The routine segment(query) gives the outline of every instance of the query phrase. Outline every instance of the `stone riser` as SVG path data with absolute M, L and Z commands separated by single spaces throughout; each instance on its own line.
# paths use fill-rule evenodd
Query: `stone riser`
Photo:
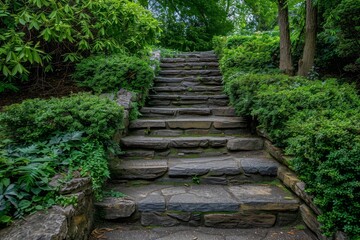
M 218 63 L 218 59 L 215 57 L 211 57 L 205 58 L 207 57 L 204 57 L 200 58 L 163 58 L 161 59 L 161 63 L 196 63 L 203 62 L 201 63 L 207 62 L 211 62 L 209 63 L 215 62 L 213 63 Z
M 212 77 L 216 76 L 217 77 L 221 77 L 221 73 L 220 70 L 161 70 L 159 73 L 159 77 L 170 77 L 174 78 L 189 77 Z
M 123 180 L 156 180 L 163 183 L 188 183 L 194 181 L 193 177 L 196 176 L 198 183 L 206 184 L 235 185 L 257 182 L 271 181 L 276 179 L 278 167 L 278 163 L 270 159 L 264 158 L 239 158 L 232 156 L 227 156 L 223 157 L 191 158 L 171 158 L 152 160 L 130 160 L 124 161 L 120 159 L 114 159 L 110 161 L 110 168 L 112 179 Z
M 248 128 L 244 127 L 245 128 L 227 129 L 222 129 L 222 130 L 211 128 L 213 129 L 156 129 L 158 128 L 152 129 L 129 130 L 129 135 L 134 136 L 144 136 L 165 137 L 186 136 L 192 136 L 197 135 L 201 136 L 210 135 L 220 135 L 218 136 L 226 135 L 230 136 L 231 135 L 250 135 L 250 130 L 249 132 Z
M 162 63 L 160 64 L 160 68 L 163 70 L 219 70 L 219 64 L 215 62 L 211 63 L 212 62 L 204 63 L 198 62 L 200 63 Z
M 225 107 L 229 105 L 229 104 L 228 100 L 218 99 L 198 100 L 185 100 L 187 99 L 179 100 L 163 100 L 151 99 L 150 97 L 150 99 L 147 103 L 148 106 L 154 106 L 158 107 L 162 106 L 175 107 L 194 107 L 192 106 L 201 107 L 206 107 L 204 108 L 213 107 Z
M 194 212 L 179 212 L 177 211 L 173 212 L 169 211 L 167 212 L 140 212 L 136 214 L 139 218 L 141 225 L 149 227 L 154 226 L 161 226 L 165 227 L 178 226 L 186 226 L 197 227 L 201 226 L 217 228 L 241 228 L 245 229 L 252 228 L 264 228 L 288 226 L 296 222 L 299 217 L 298 211 L 285 213 L 260 211 L 256 212 L 228 212 L 230 213 L 222 212 L 217 213 L 215 212 L 210 214 Z
M 236 116 L 235 111 L 234 109 L 230 107 L 218 108 L 155 108 L 143 107 L 140 111 L 143 117 L 150 115 L 163 116 L 171 117 L 186 116 L 209 116 L 234 117 Z

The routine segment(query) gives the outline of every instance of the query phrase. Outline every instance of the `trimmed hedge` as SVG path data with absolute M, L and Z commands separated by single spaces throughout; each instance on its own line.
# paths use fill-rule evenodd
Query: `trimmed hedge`
M 231 102 L 239 115 L 251 115 L 257 118 L 261 127 L 265 129 L 274 143 L 279 146 L 284 148 L 287 154 L 293 155 L 292 166 L 307 185 L 307 191 L 315 196 L 314 202 L 324 213 L 318 217 L 323 226 L 324 233 L 329 236 L 339 229 L 354 237 L 360 235 L 360 177 L 360 99 L 354 86 L 340 83 L 333 79 L 311 81 L 307 79 L 282 75 L 271 75 L 247 74 L 225 78 L 226 91 L 230 97 Z

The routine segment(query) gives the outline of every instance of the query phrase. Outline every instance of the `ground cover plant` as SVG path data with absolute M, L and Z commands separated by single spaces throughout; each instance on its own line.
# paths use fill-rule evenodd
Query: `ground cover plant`
M 64 180 L 70 179 L 75 175 L 87 176 L 91 177 L 94 191 L 97 198 L 102 196 L 102 185 L 109 176 L 108 163 L 109 152 L 115 154 L 118 150 L 112 142 L 113 135 L 122 127 L 123 115 L 123 109 L 113 102 L 107 99 L 92 95 L 83 93 L 64 98 L 55 98 L 48 100 L 27 100 L 22 103 L 9 106 L 0 114 L 1 135 L 0 156 L 0 208 L 1 212 L 0 221 L 1 225 L 9 223 L 15 218 L 21 217 L 25 214 L 46 208 L 56 204 L 71 204 L 72 200 L 57 195 L 56 188 L 49 186 L 52 177 L 58 173 L 64 175 Z
M 234 77 L 226 83 L 226 90 L 238 114 L 253 115 L 259 122 L 259 126 L 265 129 L 272 141 L 277 145 L 285 149 L 286 153 L 293 156 L 292 167 L 306 184 L 306 188 L 309 193 L 315 196 L 314 202 L 323 212 L 319 217 L 324 233 L 329 236 L 338 230 L 344 231 L 354 238 L 360 234 L 360 226 L 358 220 L 360 216 L 360 174 L 359 170 L 360 162 L 360 99 L 354 86 L 340 83 L 334 79 L 318 80 L 310 80 L 303 78 L 279 75 L 246 74 Z

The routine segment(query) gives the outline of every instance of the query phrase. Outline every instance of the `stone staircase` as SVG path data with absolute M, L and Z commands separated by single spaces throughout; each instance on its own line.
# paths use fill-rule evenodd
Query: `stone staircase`
M 222 79 L 215 54 L 211 52 L 180 54 L 174 58 L 162 58 L 161 63 L 161 70 L 146 106 L 141 110 L 142 116 L 139 120 L 131 122 L 129 128 L 129 135 L 121 140 L 121 147 L 125 152 L 121 158 L 110 163 L 112 181 L 107 188 L 124 193 L 128 196 L 121 200 L 107 199 L 97 205 L 103 217 L 120 221 L 139 221 L 144 226 L 173 226 L 177 225 L 239 228 L 285 226 L 293 223 L 299 219 L 299 211 L 300 200 L 285 188 L 277 179 L 278 163 L 263 150 L 263 139 L 251 134 L 248 119 L 236 116 L 233 108 L 228 106 L 228 98 L 222 91 Z

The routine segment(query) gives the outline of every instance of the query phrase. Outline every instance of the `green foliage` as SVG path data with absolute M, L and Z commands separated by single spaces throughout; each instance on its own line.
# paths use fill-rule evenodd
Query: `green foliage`
M 174 48 L 183 51 L 206 50 L 211 49 L 211 40 L 214 35 L 222 35 L 226 34 L 233 29 L 233 24 L 227 17 L 227 11 L 219 4 L 220 0 L 190 0 L 186 1 L 178 0 L 169 1 L 165 0 L 150 0 L 148 1 L 141 1 L 144 6 L 148 7 L 162 24 L 162 33 L 159 40 L 162 47 Z
M 117 104 L 107 99 L 88 94 L 82 93 L 68 97 L 60 98 L 53 98 L 48 100 L 34 99 L 25 101 L 20 104 L 16 104 L 5 107 L 5 112 L 0 115 L 0 125 L 3 126 L 5 134 L 16 141 L 24 143 L 28 143 L 45 140 L 52 136 L 59 134 L 77 131 L 83 131 L 86 137 L 104 142 L 111 140 L 117 130 L 122 127 L 123 111 Z
M 139 105 L 141 105 L 145 99 L 151 86 L 152 86 L 154 77 L 154 71 L 150 66 L 150 62 L 134 56 L 128 56 L 121 54 L 113 54 L 115 55 L 106 56 L 102 55 L 90 57 L 83 60 L 78 64 L 77 64 L 75 73 L 73 74 L 73 78 L 78 82 L 79 86 L 87 87 L 97 93 L 109 92 L 113 92 L 117 91 L 121 88 L 141 94 L 142 98 Z
M 16 77 L 27 80 L 28 75 L 39 66 L 46 72 L 56 67 L 57 71 L 66 62 L 76 62 L 83 57 L 93 53 L 104 53 L 125 52 L 136 53 L 154 43 L 159 31 L 158 22 L 152 17 L 151 13 L 136 3 L 126 0 L 87 1 L 83 0 L 74 1 L 64 0 L 57 1 L 51 0 L 35 0 L 20 1 L 5 0 L 0 3 L 0 29 L 2 33 L 0 37 L 0 77 L 10 79 Z
M 6 107 L 4 112 L 0 114 L 1 138 L 3 142 L 0 146 L 0 225 L 10 223 L 13 218 L 17 218 L 29 213 L 47 208 L 55 204 L 67 205 L 75 203 L 75 198 L 58 196 L 57 189 L 49 186 L 51 178 L 58 173 L 72 177 L 75 172 L 91 177 L 93 189 L 97 198 L 101 198 L 103 183 L 109 178 L 108 159 L 109 150 L 116 154 L 111 141 L 116 131 L 122 126 L 123 116 L 122 108 L 110 100 L 87 94 L 79 94 L 64 98 L 44 100 L 34 99 Z M 12 140 L 5 140 L 6 136 Z
M 266 75 L 248 74 L 229 79 L 226 83 L 226 91 L 229 95 L 230 99 L 238 114 L 245 114 L 255 116 L 274 142 L 285 149 L 287 153 L 294 156 L 292 163 L 293 167 L 305 182 L 309 193 L 315 196 L 315 202 L 324 213 L 318 217 L 322 223 L 325 234 L 330 235 L 339 230 L 344 231 L 352 236 L 360 235 L 360 228 L 358 220 L 360 216 L 360 186 L 359 182 L 360 176 L 360 136 L 360 99 L 354 87 L 347 84 L 341 84 L 332 78 L 324 81 L 307 79 L 282 75 Z
M 275 72 L 278 65 L 279 38 L 275 33 L 269 32 L 262 32 L 260 33 L 256 33 L 249 35 L 235 35 L 227 37 L 217 37 L 213 39 L 214 48 L 221 58 L 220 63 L 220 67 L 223 73 L 227 73 L 230 69 L 234 69 L 238 72 Z

